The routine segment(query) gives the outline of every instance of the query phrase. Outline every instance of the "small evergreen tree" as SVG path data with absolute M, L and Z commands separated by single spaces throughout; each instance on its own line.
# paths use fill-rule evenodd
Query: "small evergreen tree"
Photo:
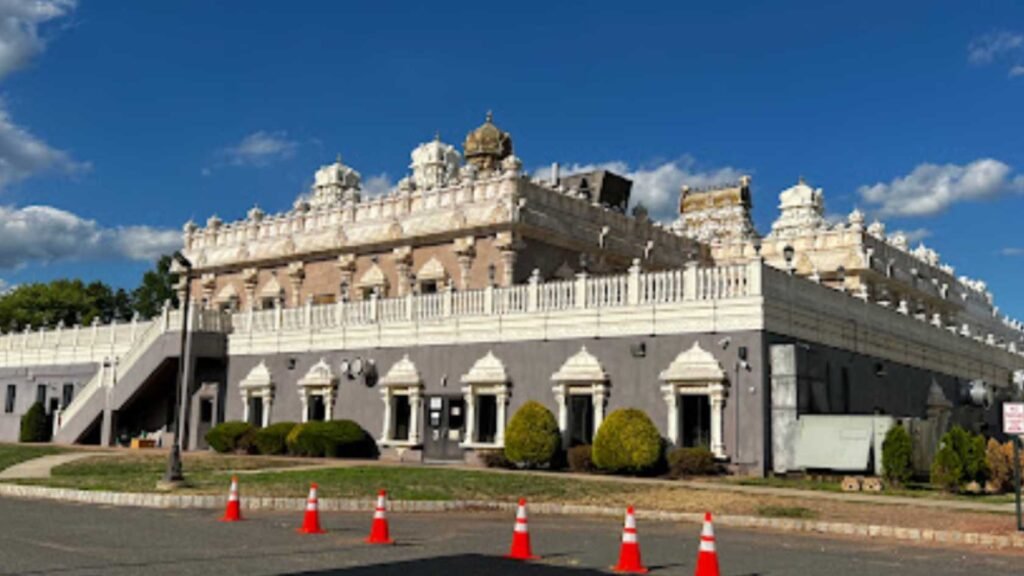
M 24 442 L 47 442 L 50 440 L 51 432 L 43 404 L 39 402 L 35 402 L 21 418 L 19 441 Z
M 895 486 L 900 486 L 910 480 L 913 474 L 912 459 L 912 440 L 909 433 L 903 426 L 898 425 L 891 428 L 886 434 L 882 447 L 882 455 L 883 475 L 889 483 Z

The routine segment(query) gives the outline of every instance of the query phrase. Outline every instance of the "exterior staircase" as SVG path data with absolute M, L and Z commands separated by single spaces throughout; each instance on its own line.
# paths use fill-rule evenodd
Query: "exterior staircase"
M 64 444 L 78 443 L 98 424 L 103 427 L 101 431 L 102 443 L 109 443 L 112 437 L 111 422 L 103 416 L 119 409 L 131 400 L 165 361 L 178 358 L 180 354 L 181 320 L 181 311 L 165 310 L 160 318 L 148 322 L 126 352 L 109 363 L 102 363 L 96 373 L 65 409 L 57 412 L 54 419 L 53 442 Z M 193 351 L 199 336 L 206 334 L 222 336 L 230 331 L 230 316 L 221 312 L 191 309 L 188 328 L 193 331 Z

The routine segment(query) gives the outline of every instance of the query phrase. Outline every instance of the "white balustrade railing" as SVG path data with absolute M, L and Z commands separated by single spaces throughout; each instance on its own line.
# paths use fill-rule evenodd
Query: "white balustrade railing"
M 433 321 L 454 317 L 501 316 L 538 312 L 554 312 L 585 308 L 611 308 L 629 306 L 673 304 L 686 301 L 736 298 L 760 294 L 760 282 L 752 283 L 752 270 L 760 270 L 761 262 L 710 268 L 689 267 L 685 269 L 644 273 L 636 265 L 627 274 L 603 276 L 578 275 L 575 279 L 542 283 L 535 274 L 526 284 L 456 292 L 449 288 L 440 292 L 381 299 L 374 296 L 362 301 L 315 305 L 310 301 L 304 307 L 235 313 L 233 323 L 236 333 L 265 333 L 280 330 L 316 330 L 370 324 Z

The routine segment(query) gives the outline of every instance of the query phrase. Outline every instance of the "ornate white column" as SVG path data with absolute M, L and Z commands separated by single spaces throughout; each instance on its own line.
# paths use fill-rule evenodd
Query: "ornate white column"
M 668 409 L 667 432 L 667 437 L 672 445 L 678 445 L 679 441 L 679 425 L 678 402 L 678 391 L 675 385 L 670 384 L 661 387 L 662 393 Z
M 380 438 L 380 443 L 385 443 L 390 440 L 391 420 L 391 389 L 387 386 L 381 387 L 381 397 L 384 404 L 383 420 L 382 425 L 382 430 Z
M 465 438 L 464 443 L 472 443 L 476 442 L 475 401 L 474 389 L 472 385 L 462 387 L 463 396 L 465 404 Z
M 413 387 L 409 389 L 410 407 L 410 425 L 409 440 L 411 444 L 417 445 L 421 443 L 420 424 L 420 415 L 422 411 L 422 398 L 419 387 Z
M 557 416 L 558 426 L 561 433 L 563 446 L 567 446 L 568 442 L 568 411 L 566 402 L 568 393 L 567 385 L 563 384 L 558 384 L 553 387 L 553 391 L 555 396 L 558 411 Z
M 216 276 L 212 273 L 207 273 L 202 275 L 200 279 L 203 302 L 206 309 L 212 309 L 214 306 L 214 294 L 216 283 Z
M 336 264 L 339 270 L 340 275 L 339 288 L 339 302 L 348 301 L 351 297 L 351 290 L 356 264 L 356 256 L 353 254 L 344 254 L 339 256 Z
M 514 276 L 514 269 L 517 256 L 517 251 L 523 247 L 523 243 L 519 240 L 510 232 L 500 232 L 495 236 L 494 245 L 498 250 L 500 255 L 502 272 L 501 285 L 505 287 L 512 285 Z
M 304 423 L 308 422 L 308 393 L 305 387 L 300 387 L 299 392 L 300 401 L 301 409 L 301 418 L 300 422 Z
M 592 388 L 593 404 L 593 428 L 592 432 L 595 437 L 603 421 L 605 414 L 607 398 L 607 389 L 603 383 L 595 383 Z
M 454 244 L 454 251 L 456 255 L 459 268 L 459 277 L 458 281 L 460 289 L 465 290 L 469 289 L 470 271 L 475 254 L 475 241 L 473 236 L 457 239 Z
M 242 422 L 249 422 L 250 412 L 250 391 L 243 388 L 240 392 L 241 397 L 243 405 L 243 411 Z
M 269 426 L 272 420 L 271 414 L 273 403 L 273 392 L 269 390 L 264 393 L 262 400 L 263 409 L 262 422 L 262 426 L 265 427 Z
M 323 391 L 323 397 L 325 405 L 325 421 L 329 421 L 333 420 L 333 412 L 335 400 L 333 389 L 328 388 Z
M 256 293 L 258 281 L 258 269 L 254 268 L 248 268 L 242 271 L 242 277 L 246 302 L 245 309 L 249 311 L 256 309 Z
M 711 420 L 710 424 L 711 430 L 711 450 L 714 455 L 719 458 L 725 458 L 726 456 L 723 435 L 723 421 L 725 398 L 725 386 L 720 382 L 709 384 L 709 390 L 710 412 Z
M 509 395 L 507 391 L 507 387 L 503 387 L 499 391 L 496 398 L 497 408 L 497 428 L 495 438 L 495 443 L 499 446 L 504 446 L 505 438 L 505 432 L 507 416 L 507 407 L 509 399 Z

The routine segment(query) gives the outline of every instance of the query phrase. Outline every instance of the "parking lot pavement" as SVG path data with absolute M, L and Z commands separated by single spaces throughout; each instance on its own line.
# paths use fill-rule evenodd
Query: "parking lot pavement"
M 608 519 L 532 516 L 530 523 L 534 552 L 543 556 L 541 562 L 526 564 L 503 559 L 510 542 L 513 518 L 491 514 L 390 514 L 391 528 L 397 546 L 368 546 L 361 542 L 369 531 L 370 517 L 364 514 L 323 514 L 321 519 L 328 535 L 302 536 L 293 530 L 301 523 L 301 513 L 253 513 L 242 523 L 224 524 L 217 521 L 218 514 L 194 510 L 159 510 L 70 505 L 51 502 L 0 499 L 0 574 L 105 575 L 217 574 L 348 575 L 507 574 L 583 576 L 605 572 L 617 560 L 621 523 Z M 718 529 L 718 545 L 723 575 L 759 576 L 788 574 L 842 576 L 871 575 L 929 576 L 983 573 L 996 576 L 1020 574 L 1024 557 L 1005 553 L 969 553 L 932 547 L 904 547 L 776 533 Z M 641 521 L 639 528 L 643 559 L 655 574 L 693 575 L 699 531 L 698 525 Z

